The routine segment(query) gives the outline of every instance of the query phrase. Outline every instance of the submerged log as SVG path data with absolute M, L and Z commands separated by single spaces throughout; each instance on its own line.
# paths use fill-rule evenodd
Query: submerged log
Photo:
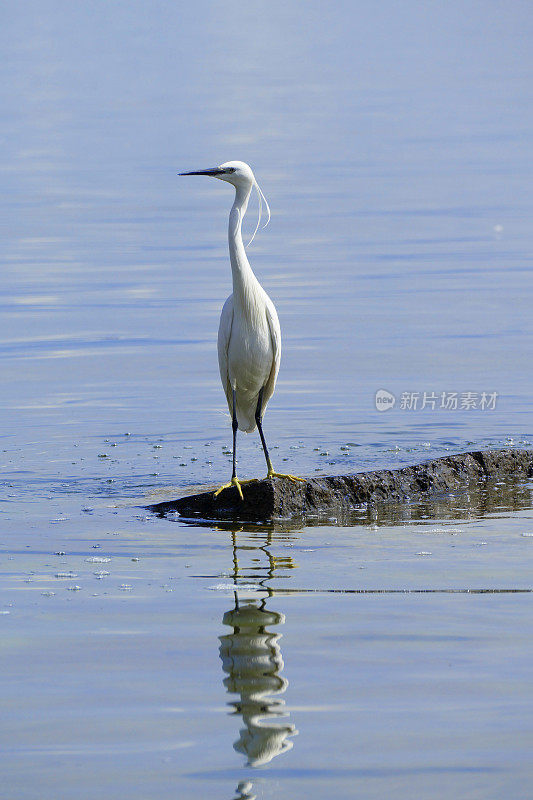
M 442 457 L 419 464 L 391 470 L 380 470 L 347 475 L 313 477 L 297 483 L 279 478 L 258 480 L 243 485 L 243 501 L 235 488 L 226 489 L 217 497 L 210 491 L 148 506 L 149 510 L 161 515 L 177 511 L 182 517 L 215 520 L 266 521 L 332 513 L 347 516 L 356 509 L 368 504 L 413 502 L 432 495 L 446 494 L 494 479 L 526 480 L 533 477 L 533 450 L 502 449 L 468 452 Z

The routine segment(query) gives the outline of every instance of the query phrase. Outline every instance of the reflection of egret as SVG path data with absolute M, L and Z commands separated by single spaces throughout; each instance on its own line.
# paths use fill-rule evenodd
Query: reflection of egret
M 237 794 L 234 800 L 256 800 L 256 794 L 252 794 L 253 788 L 253 784 L 248 781 L 240 781 L 237 787 Z
M 287 738 L 297 733 L 294 724 L 274 721 L 278 717 L 287 716 L 283 700 L 271 697 L 285 692 L 289 682 L 281 675 L 284 666 L 279 643 L 281 635 L 267 630 L 267 626 L 284 624 L 285 615 L 266 609 L 266 599 L 241 603 L 238 598 L 239 580 L 255 580 L 258 588 L 271 594 L 272 590 L 268 585 L 276 576 L 277 568 L 292 569 L 296 566 L 290 557 L 277 557 L 270 551 L 275 535 L 272 530 L 253 528 L 243 543 L 238 544 L 237 533 L 243 530 L 232 530 L 233 571 L 235 607 L 224 614 L 223 623 L 233 628 L 233 632 L 220 637 L 220 656 L 227 676 L 223 682 L 229 692 L 241 696 L 233 704 L 236 713 L 241 713 L 245 726 L 233 748 L 247 755 L 249 765 L 256 766 L 267 763 L 293 746 Z M 242 568 L 238 560 L 247 555 L 246 575 L 242 575 Z
M 233 577 L 236 590 L 238 586 L 238 580 L 243 579 L 249 581 L 251 579 L 257 582 L 258 588 L 264 589 L 270 594 L 272 589 L 269 585 L 272 580 L 289 577 L 285 574 L 275 574 L 281 570 L 290 570 L 298 568 L 291 555 L 274 555 L 271 550 L 274 539 L 282 538 L 270 529 L 262 529 L 254 528 L 248 531 L 250 538 L 246 543 L 238 544 L 237 533 L 245 531 L 242 525 L 236 530 L 232 522 L 231 527 L 233 559 Z M 245 555 L 250 558 L 244 567 L 240 563 Z M 285 533 L 284 538 L 289 539 L 293 538 L 290 533 Z M 229 527 L 224 528 L 217 526 L 217 530 L 227 530 Z
M 220 654 L 224 670 L 228 675 L 224 682 L 228 692 L 239 695 L 240 699 L 232 703 L 237 713 L 241 714 L 245 725 L 234 748 L 246 755 L 251 766 L 258 766 L 268 763 L 276 756 L 290 749 L 293 745 L 287 738 L 297 733 L 293 724 L 276 722 L 271 719 L 287 716 L 282 699 L 273 700 L 271 696 L 284 693 L 289 681 L 281 676 L 283 662 L 278 642 L 282 635 L 267 631 L 266 626 L 284 624 L 285 618 L 283 614 L 267 610 L 265 606 L 266 600 L 239 605 L 237 600 L 234 608 L 224 614 L 223 623 L 234 628 L 233 632 L 220 637 Z
M 242 161 L 231 161 L 214 168 L 181 174 L 186 175 L 205 175 L 217 178 L 234 185 L 236 193 L 229 220 L 229 247 L 233 281 L 233 292 L 225 302 L 221 314 L 218 338 L 218 355 L 221 379 L 232 418 L 233 436 L 233 469 L 231 481 L 217 489 L 216 496 L 224 489 L 235 486 L 243 500 L 241 485 L 236 475 L 236 440 L 237 428 L 249 433 L 258 428 L 267 464 L 268 477 L 284 477 L 294 481 L 302 479 L 275 472 L 271 462 L 262 428 L 262 419 L 266 406 L 274 391 L 280 364 L 281 352 L 281 331 L 275 306 L 257 280 L 247 259 L 241 231 L 242 221 L 246 212 L 252 188 L 256 188 L 260 203 L 259 218 L 253 238 L 261 221 L 262 199 L 266 204 L 269 224 L 270 210 L 250 167 Z

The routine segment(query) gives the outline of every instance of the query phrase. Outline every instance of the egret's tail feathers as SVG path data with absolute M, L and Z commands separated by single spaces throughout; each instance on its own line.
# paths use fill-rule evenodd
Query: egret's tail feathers
M 240 414 L 238 408 L 237 411 L 238 429 L 244 432 L 249 433 L 254 431 L 256 427 L 255 417 L 251 418 L 247 415 Z
M 253 432 L 256 428 L 255 412 L 257 405 L 257 399 L 254 399 L 251 403 L 241 404 L 237 401 L 237 405 L 236 409 L 237 413 L 237 418 L 239 430 L 249 433 Z
M 249 433 L 253 432 L 256 428 L 255 414 L 257 409 L 258 395 L 248 395 L 242 394 L 237 396 L 236 410 L 238 425 L 238 429 L 244 432 Z M 231 418 L 232 410 L 232 396 L 227 398 Z M 266 411 L 267 402 L 263 402 L 262 413 Z

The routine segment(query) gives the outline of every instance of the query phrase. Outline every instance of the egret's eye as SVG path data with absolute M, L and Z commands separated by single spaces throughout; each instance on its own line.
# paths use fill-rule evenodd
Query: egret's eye
M 225 172 L 228 174 L 231 174 L 236 172 L 236 168 L 225 168 Z

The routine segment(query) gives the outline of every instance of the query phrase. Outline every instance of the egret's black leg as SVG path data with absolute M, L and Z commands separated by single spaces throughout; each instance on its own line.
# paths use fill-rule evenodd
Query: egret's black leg
M 272 468 L 268 450 L 262 428 L 262 408 L 263 388 L 261 388 L 258 396 L 258 400 L 255 413 L 255 419 L 264 452 L 267 465 L 267 469 L 270 471 Z
M 242 491 L 241 484 L 236 476 L 236 442 L 238 426 L 238 423 L 236 411 L 236 393 L 234 388 L 232 395 L 232 419 L 233 441 L 233 464 L 232 477 L 230 482 L 223 485 L 214 493 L 215 498 L 225 489 L 234 486 L 236 487 L 242 500 L 244 499 Z
M 233 401 L 232 406 L 232 419 L 233 441 L 233 463 L 232 480 L 236 478 L 236 444 L 238 425 L 236 410 L 236 392 L 233 388 L 232 397 Z
M 304 481 L 304 479 L 288 474 L 278 473 L 274 470 L 269 454 L 266 442 L 262 428 L 262 414 L 263 388 L 261 388 L 258 397 L 258 401 L 255 414 L 255 420 L 259 433 L 264 452 L 267 465 L 267 478 L 277 477 L 286 478 L 294 482 L 300 481 Z

